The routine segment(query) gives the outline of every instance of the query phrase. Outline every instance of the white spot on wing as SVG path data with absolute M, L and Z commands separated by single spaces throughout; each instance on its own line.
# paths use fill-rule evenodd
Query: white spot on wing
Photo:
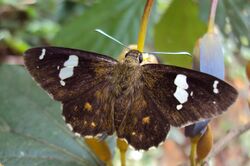
M 61 69 L 59 75 L 59 76 L 61 79 L 62 80 L 63 80 L 72 76 L 73 76 L 73 68 L 71 67 L 65 67 Z
M 218 80 L 215 80 L 213 84 L 213 92 L 216 94 L 220 93 L 219 92 L 218 88 L 217 87 L 217 86 L 219 82 Z
M 178 74 L 175 79 L 174 82 L 175 85 L 183 89 L 188 89 L 188 85 L 186 79 L 188 78 L 186 76 L 182 74 Z
M 190 96 L 193 96 L 193 91 L 191 91 Z
M 46 49 L 42 49 L 42 52 L 40 56 L 39 55 L 39 60 L 42 60 L 44 57 L 46 53 Z
M 67 126 L 72 132 L 73 130 L 73 126 L 72 128 L 71 124 L 67 124 Z
M 60 66 L 57 66 L 57 70 L 61 69 L 60 68 Z
M 189 95 L 187 91 L 185 90 L 189 87 L 187 83 L 187 78 L 186 76 L 182 74 L 178 74 L 175 79 L 174 82 L 174 83 L 177 87 L 176 86 L 176 90 L 174 94 L 175 97 L 179 102 L 181 104 L 176 106 L 177 110 L 180 110 L 183 106 L 182 104 L 188 101 L 188 97 Z
M 158 148 L 154 146 L 150 147 L 148 150 L 152 151 L 150 150 L 156 150 Z
M 179 110 L 184 106 L 181 104 L 180 104 L 176 106 L 176 109 Z
M 67 67 L 74 67 L 78 65 L 79 61 L 77 60 L 79 60 L 78 56 L 74 55 L 70 55 L 68 60 L 66 62 L 65 60 L 64 66 Z
M 188 98 L 188 94 L 186 90 L 184 89 L 180 89 L 182 88 L 177 87 L 175 93 L 174 94 L 175 98 L 179 101 L 179 103 L 183 104 L 183 103 L 187 102 Z
M 99 133 L 95 135 L 95 138 L 101 139 L 103 135 L 102 133 Z
M 78 66 L 79 60 L 78 56 L 74 55 L 70 55 L 68 60 L 64 62 L 64 67 L 62 68 L 61 69 L 59 73 L 60 83 L 62 86 L 66 86 L 64 85 L 66 84 L 64 80 L 73 76 L 74 74 L 73 70 L 74 68 L 74 67 Z
M 60 80 L 60 84 L 63 86 L 65 86 L 66 83 L 62 80 Z
M 216 104 L 216 101 L 213 101 L 213 104 Z
M 80 134 L 76 132 L 75 134 L 74 132 L 75 136 L 80 137 L 82 136 Z

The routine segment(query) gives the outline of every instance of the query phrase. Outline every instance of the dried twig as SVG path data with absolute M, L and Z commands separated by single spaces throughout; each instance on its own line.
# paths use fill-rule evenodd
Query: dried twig
M 226 135 L 215 143 L 213 149 L 207 158 L 208 158 L 209 161 L 212 157 L 213 158 L 228 145 L 229 145 L 229 141 L 230 142 L 234 139 L 238 137 L 250 129 L 250 122 L 246 124 L 235 129 L 230 130 Z

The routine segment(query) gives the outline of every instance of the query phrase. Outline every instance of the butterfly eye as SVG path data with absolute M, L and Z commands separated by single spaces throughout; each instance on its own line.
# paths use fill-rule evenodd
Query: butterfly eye
M 128 54 L 127 52 L 125 55 L 125 59 L 128 55 Z
M 142 54 L 139 54 L 138 59 L 139 59 L 139 63 L 142 63 L 143 59 L 143 58 Z

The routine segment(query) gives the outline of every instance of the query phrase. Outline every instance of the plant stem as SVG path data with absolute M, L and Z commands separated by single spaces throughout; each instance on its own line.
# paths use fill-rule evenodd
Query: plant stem
M 218 1 L 219 0 L 212 0 L 210 14 L 208 28 L 208 33 L 214 33 L 214 28 L 215 18 L 216 12 Z
M 190 159 L 190 165 L 192 166 L 196 166 L 197 165 L 196 160 L 197 145 L 198 142 L 200 138 L 200 135 L 198 135 L 192 138 L 191 139 L 191 144 Z
M 146 7 L 145 5 L 143 16 L 141 21 L 139 34 L 138 37 L 138 42 L 137 46 L 138 45 L 137 49 L 142 52 L 143 52 L 145 40 L 146 35 L 147 31 L 147 26 L 149 17 L 153 4 L 154 0 L 147 0 Z
M 84 138 L 85 142 L 95 155 L 101 160 L 108 166 L 112 166 L 112 155 L 110 149 L 108 145 L 105 141 L 97 139 L 98 138 Z
M 120 152 L 120 154 L 121 166 L 126 166 L 126 153 L 128 148 L 128 144 L 125 140 L 121 139 L 118 138 L 117 141 L 117 146 Z
M 237 128 L 235 128 L 229 131 L 224 137 L 217 141 L 214 145 L 214 147 L 211 153 L 209 154 L 208 159 L 208 160 L 214 157 L 220 152 L 227 146 L 231 144 L 230 143 L 233 139 L 237 138 L 244 133 L 250 130 L 250 122 L 249 122 L 244 125 Z

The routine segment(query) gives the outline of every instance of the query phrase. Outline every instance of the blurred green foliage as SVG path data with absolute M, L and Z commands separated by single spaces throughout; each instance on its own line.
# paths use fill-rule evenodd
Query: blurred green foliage
M 157 50 L 171 51 L 175 52 L 182 51 L 187 51 L 191 53 L 194 47 L 196 40 L 203 35 L 206 31 L 206 27 L 204 22 L 199 19 L 199 10 L 196 2 L 188 0 L 176 0 L 171 3 L 168 9 L 162 16 L 161 20 L 155 27 L 155 46 Z M 184 67 L 191 67 L 191 63 L 192 57 L 183 55 L 171 55 L 167 56 L 162 56 L 162 59 L 169 64 L 177 64 Z
M 216 22 L 219 27 L 221 31 L 225 36 L 226 37 L 230 38 L 237 44 L 240 49 L 241 46 L 245 46 L 249 47 L 250 45 L 249 40 L 250 42 L 250 15 L 249 17 L 250 11 L 250 2 L 245 0 L 220 0 L 218 8 L 216 18 Z M 207 7 L 210 3 L 209 1 L 205 0 L 201 0 L 199 4 L 200 10 L 200 15 L 203 20 L 207 22 L 208 18 L 209 8 Z
M 47 94 L 40 88 L 36 84 L 25 69 L 19 66 L 2 65 L 0 68 L 0 80 L 6 80 L 1 83 L 0 90 L 0 98 L 1 102 L 0 107 L 0 163 L 1 163 L 7 166 L 43 165 L 50 166 L 60 165 L 67 166 L 79 166 L 100 165 L 101 163 L 90 151 L 80 138 L 73 135 L 73 134 L 65 125 L 65 123 L 61 117 L 60 104 L 49 98 Z M 16 81 L 12 81 L 14 77 Z
M 45 45 L 53 45 L 84 49 L 116 57 L 121 50 L 121 46 L 95 32 L 94 29 L 99 28 L 126 44 L 136 44 L 140 20 L 146 0 L 45 0 L 41 1 L 33 0 L 0 0 L 0 62 L 2 57 L 15 54 L 20 55 L 29 47 Z M 22 67 L 2 65 L 0 69 L 0 78 L 1 82 L 0 91 L 0 163 L 16 166 L 19 161 L 24 165 L 32 165 L 32 162 L 42 165 L 99 165 L 102 163 L 96 159 L 79 139 L 74 137 L 66 128 L 60 116 L 61 112 L 58 103 L 53 101 L 40 89 L 34 83 Z M 157 51 L 192 51 L 196 41 L 205 33 L 210 6 L 210 0 L 193 1 L 189 0 L 172 0 L 158 0 L 152 13 L 149 29 L 146 50 Z M 234 45 L 230 50 L 232 56 L 235 50 L 249 49 L 250 31 L 250 2 L 245 0 L 220 0 L 218 8 L 216 22 L 225 40 Z M 190 67 L 192 58 L 181 55 L 166 55 L 161 57 L 164 63 L 174 64 L 181 66 Z M 149 165 L 153 163 L 147 161 L 154 157 L 156 152 L 147 152 L 146 162 L 142 162 L 138 165 Z M 246 58 L 250 59 L 249 51 L 247 56 L 235 55 L 241 60 L 237 63 L 243 63 Z M 130 161 L 136 160 L 132 155 Z
M 79 48 L 106 54 L 116 57 L 121 49 L 119 45 L 114 44 L 113 42 L 94 32 L 94 29 L 99 28 L 126 44 L 135 44 L 137 41 L 137 36 L 139 28 L 139 23 L 145 2 L 145 0 L 140 0 L 136 1 L 130 0 L 125 1 L 117 0 L 96 0 L 92 1 L 88 0 L 46 0 L 42 1 L 30 0 L 15 1 L 17 0 L 0 0 L 0 44 L 9 47 L 18 53 L 21 53 L 30 46 L 47 45 L 55 45 Z M 210 6 L 210 0 L 190 1 L 173 0 L 173 3 L 169 0 L 166 1 L 158 0 L 153 11 L 149 33 L 153 37 L 155 42 L 148 41 L 148 48 L 154 48 L 158 51 L 178 51 L 183 50 L 191 52 L 197 38 L 205 32 Z M 249 17 L 250 5 L 248 1 L 242 0 L 237 1 L 231 0 L 220 0 L 216 18 L 216 22 L 224 36 L 230 38 L 238 45 L 238 49 L 241 45 L 249 47 L 250 34 L 249 31 Z M 180 56 L 182 60 L 173 56 L 162 58 L 172 64 L 177 64 L 183 66 L 190 66 L 190 58 Z M 23 44 L 15 44 L 15 40 Z M 168 7 L 162 8 L 165 4 Z M 163 8 L 166 11 L 162 14 Z M 156 22 L 157 26 L 153 26 Z
M 111 40 L 104 37 L 94 31 L 97 28 L 101 29 L 107 33 L 110 34 L 117 39 L 126 44 L 135 43 L 137 42 L 137 36 L 139 28 L 140 18 L 143 12 L 144 0 L 136 0 L 138 1 L 130 0 L 123 1 L 113 0 L 104 0 L 91 8 L 91 10 L 88 10 L 81 15 L 63 24 L 61 29 L 52 42 L 56 44 L 61 46 L 78 48 L 97 52 L 105 54 L 112 56 L 117 56 L 121 51 L 120 45 L 114 44 Z M 69 34 L 71 35 L 64 35 Z

